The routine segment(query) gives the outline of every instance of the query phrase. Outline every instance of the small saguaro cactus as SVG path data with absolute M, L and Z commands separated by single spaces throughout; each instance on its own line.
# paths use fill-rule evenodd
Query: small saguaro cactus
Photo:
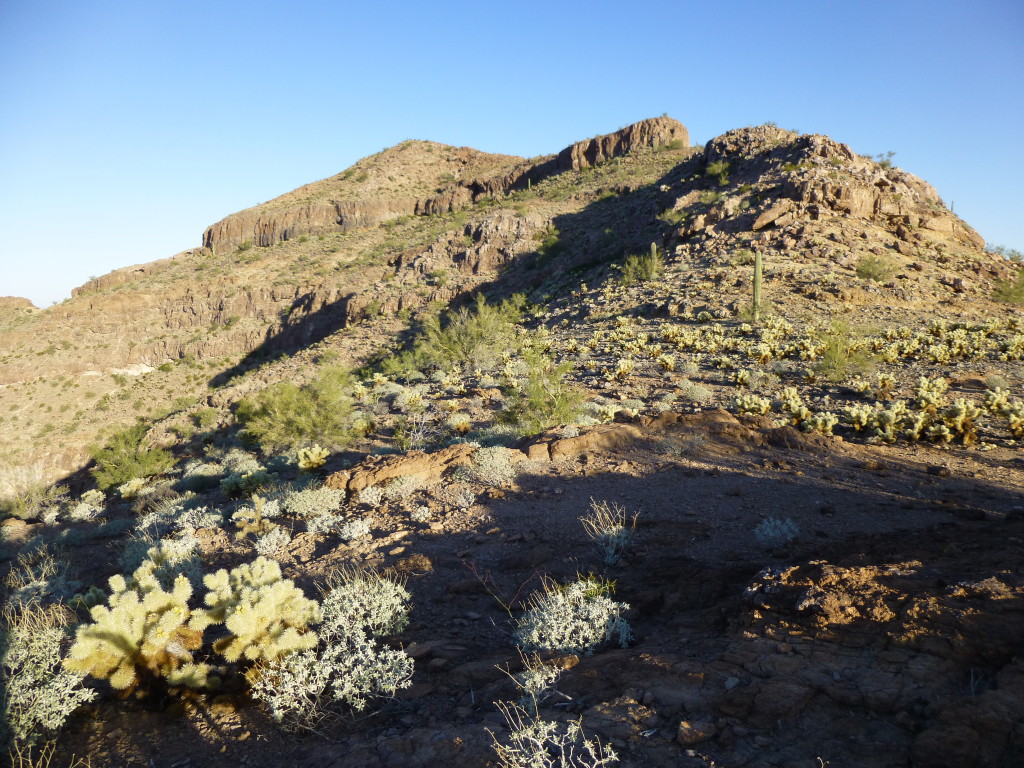
M 760 251 L 755 251 L 754 271 L 753 280 L 753 294 L 752 317 L 754 323 L 760 323 L 761 303 L 761 293 L 763 273 L 762 255 Z

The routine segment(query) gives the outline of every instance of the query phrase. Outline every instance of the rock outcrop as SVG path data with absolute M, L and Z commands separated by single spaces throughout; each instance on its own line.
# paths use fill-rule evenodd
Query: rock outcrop
M 641 121 L 615 132 L 575 143 L 560 152 L 557 157 L 557 169 L 562 170 L 575 170 L 596 165 L 613 158 L 644 147 L 657 147 L 677 142 L 684 146 L 689 146 L 689 132 L 683 124 L 671 118 L 662 117 Z

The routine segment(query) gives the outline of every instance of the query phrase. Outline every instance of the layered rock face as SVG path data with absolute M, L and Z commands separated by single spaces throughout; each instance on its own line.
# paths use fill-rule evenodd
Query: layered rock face
M 305 235 L 314 235 L 372 226 L 403 216 L 443 214 L 464 208 L 483 197 L 500 196 L 556 173 L 588 167 L 645 147 L 653 148 L 676 142 L 687 146 L 690 137 L 684 125 L 668 117 L 640 121 L 619 131 L 570 145 L 554 158 L 543 158 L 534 164 L 515 156 L 491 155 L 466 148 L 455 148 L 423 142 L 407 142 L 380 154 L 379 158 L 389 163 L 386 184 L 380 172 L 384 166 L 363 160 L 341 175 L 302 188 L 259 206 L 232 215 L 207 228 L 202 239 L 205 248 L 222 251 L 247 243 L 263 247 Z M 408 163 L 403 155 L 416 155 L 416 162 Z M 420 161 L 425 154 L 431 164 L 425 168 Z
M 560 152 L 557 157 L 557 169 L 562 170 L 576 170 L 592 166 L 643 147 L 655 148 L 676 142 L 684 146 L 689 146 L 689 132 L 683 124 L 671 118 L 662 117 L 641 121 L 616 132 L 575 143 Z

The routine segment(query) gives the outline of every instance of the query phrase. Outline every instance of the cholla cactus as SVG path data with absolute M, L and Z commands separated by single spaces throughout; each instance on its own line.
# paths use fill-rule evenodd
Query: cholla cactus
M 755 414 L 762 415 L 768 413 L 771 408 L 771 401 L 767 398 L 751 394 L 749 395 L 742 395 L 735 398 L 734 406 L 737 411 L 742 414 Z
M 996 387 L 985 392 L 984 406 L 986 410 L 995 415 L 1004 415 L 1010 410 L 1009 392 L 1001 387 Z
M 230 661 L 242 659 L 272 661 L 292 652 L 310 649 L 318 643 L 318 635 L 307 628 L 320 621 L 321 615 L 317 603 L 306 598 L 298 587 L 289 579 L 283 578 L 278 562 L 260 556 L 255 562 L 237 567 L 229 572 L 224 569 L 203 578 L 208 592 L 204 599 L 208 609 L 192 623 L 203 628 L 209 624 L 224 623 L 232 635 L 215 642 L 214 649 Z
M 305 448 L 299 449 L 297 457 L 298 461 L 298 467 L 301 472 L 310 472 L 324 465 L 329 454 L 327 450 L 318 444 Z
M 918 407 L 923 410 L 928 410 L 933 413 L 939 408 L 945 405 L 948 388 L 948 381 L 940 377 L 931 380 L 923 376 L 918 379 L 915 396 Z
M 143 563 L 128 580 L 117 574 L 110 579 L 111 594 L 107 605 L 97 605 L 89 611 L 94 623 L 80 626 L 65 666 L 70 670 L 109 680 L 114 689 L 131 691 L 147 680 L 163 677 L 172 685 L 204 687 L 212 682 L 207 664 L 194 664 L 191 653 L 202 645 L 202 627 L 195 625 L 188 602 L 193 590 L 188 578 L 180 574 L 174 581 L 172 589 L 165 591 L 157 576 L 158 565 L 151 559 Z
M 1024 401 L 1015 400 L 1004 412 L 1008 420 L 1010 430 L 1014 437 L 1024 437 Z
M 743 388 L 749 385 L 751 378 L 751 371 L 747 369 L 741 369 L 734 372 L 733 373 L 730 378 L 738 387 Z
M 959 436 L 965 445 L 969 445 L 977 440 L 977 430 L 974 422 L 981 414 L 981 409 L 973 403 L 965 399 L 956 399 L 954 403 L 942 412 L 942 418 L 945 426 L 948 427 L 954 437 Z M 942 435 L 944 442 L 948 440 Z
M 667 353 L 662 353 L 656 358 L 656 362 L 662 370 L 669 372 L 675 371 L 675 356 Z
M 787 386 L 783 390 L 781 397 L 780 396 L 782 412 L 788 414 L 790 418 L 790 423 L 794 425 L 800 424 L 811 418 L 812 413 L 803 402 L 796 388 Z
M 865 430 L 871 422 L 874 414 L 873 409 L 866 405 L 854 405 L 843 409 L 843 419 L 858 432 Z
M 884 373 L 878 373 L 876 377 L 875 396 L 877 400 L 885 400 L 889 398 L 893 391 L 896 385 L 896 380 L 892 375 Z
M 446 424 L 449 429 L 458 434 L 465 434 L 471 429 L 472 423 L 468 414 L 462 413 L 454 413 L 447 419 Z
M 808 432 L 814 431 L 826 436 L 832 436 L 834 427 L 839 423 L 839 417 L 829 411 L 816 414 L 812 414 L 801 421 L 799 426 L 803 431 Z

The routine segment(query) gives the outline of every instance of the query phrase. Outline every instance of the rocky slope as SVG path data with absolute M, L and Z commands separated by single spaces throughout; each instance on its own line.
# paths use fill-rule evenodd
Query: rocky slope
M 1010 768 L 1024 748 L 1021 652 L 1024 642 L 1023 465 L 1024 312 L 990 299 L 998 281 L 1016 278 L 1016 266 L 984 251 L 981 237 L 945 207 L 928 183 L 822 136 L 803 136 L 768 125 L 731 131 L 695 149 L 678 122 L 660 117 L 532 161 L 425 142 L 405 142 L 332 177 L 225 219 L 206 230 L 204 247 L 91 280 L 62 305 L 44 310 L 0 300 L 0 493 L 80 468 L 85 446 L 106 426 L 148 416 L 147 441 L 173 449 L 175 464 L 137 490 L 80 497 L 93 481 L 83 472 L 69 477 L 73 498 L 3 522 L 0 554 L 7 592 L 65 598 L 125 570 L 142 542 L 155 535 L 194 546 L 204 572 L 233 567 L 267 551 L 309 595 L 347 568 L 390 569 L 412 593 L 411 623 L 388 643 L 416 661 L 411 687 L 355 717 L 342 708 L 308 732 L 286 735 L 252 696 L 242 667 L 225 666 L 221 690 L 125 699 L 95 681 L 100 697 L 61 732 L 60 768 L 79 755 L 103 765 L 367 766 L 495 765 L 492 738 L 507 742 L 508 726 L 494 705 L 521 696 L 507 673 L 523 666 L 511 635 L 535 589 L 595 572 L 610 580 L 633 629 L 628 647 L 543 655 L 561 674 L 538 711 L 549 721 L 578 720 L 628 766 L 862 766 Z M 529 382 L 529 367 L 510 344 L 487 363 L 411 368 L 397 354 L 431 311 L 460 304 L 477 290 L 495 301 L 521 290 L 531 300 L 514 345 L 553 356 L 548 390 L 570 385 L 584 401 L 570 423 L 510 432 L 509 415 Z M 350 391 L 367 433 L 302 474 L 293 455 L 260 455 L 238 433 L 237 402 L 277 383 L 306 383 L 328 364 L 358 365 L 381 358 Z M 606 558 L 580 523 L 595 501 L 616 504 L 636 518 L 620 560 Z M 232 516 L 250 503 L 239 489 L 248 475 L 280 512 L 263 529 Z M 754 251 L 765 256 L 762 320 L 750 318 Z M 322 510 L 297 502 L 310 478 L 336 493 Z M 660 262 L 644 273 L 635 264 L 653 245 Z

